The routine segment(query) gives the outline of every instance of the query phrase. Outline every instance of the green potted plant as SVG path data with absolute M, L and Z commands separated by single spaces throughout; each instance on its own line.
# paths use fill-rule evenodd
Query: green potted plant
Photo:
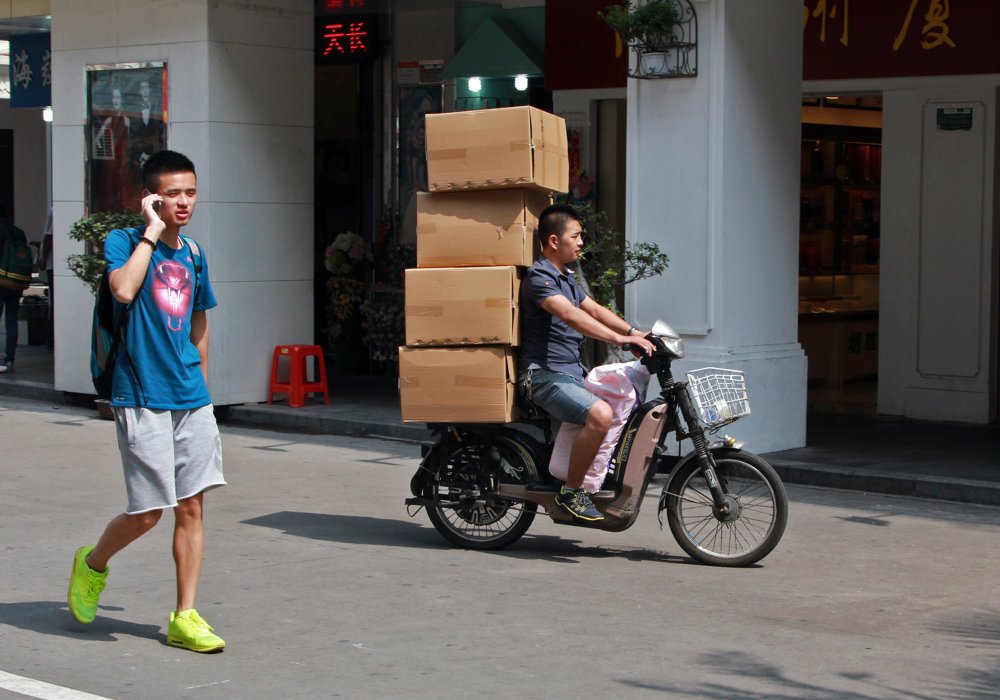
M 96 212 L 80 219 L 72 225 L 68 233 L 70 239 L 85 242 L 85 252 L 81 254 L 74 254 L 67 257 L 67 264 L 70 271 L 87 285 L 95 296 L 104 270 L 103 244 L 110 230 L 142 226 L 144 221 L 140 214 L 124 211 L 119 213 L 105 212 Z
M 574 204 L 584 229 L 585 246 L 577 264 L 578 280 L 598 303 L 619 314 L 624 289 L 628 284 L 662 274 L 668 266 L 669 258 L 655 243 L 627 241 L 622 233 L 609 224 L 606 213 L 596 209 L 589 204 Z M 615 354 L 604 342 L 587 340 L 584 345 L 584 351 L 588 366 L 595 366 L 613 358 L 621 362 L 625 357 Z
M 662 75 L 668 72 L 667 57 L 676 44 L 675 30 L 681 18 L 681 11 L 675 0 L 647 0 L 640 5 L 628 0 L 621 0 L 598 13 L 605 23 L 621 37 L 622 41 L 630 46 L 638 53 L 640 62 L 639 72 L 646 75 Z

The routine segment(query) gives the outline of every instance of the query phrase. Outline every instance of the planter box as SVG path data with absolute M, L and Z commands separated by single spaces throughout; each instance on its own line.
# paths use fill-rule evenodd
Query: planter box
M 410 346 L 432 346 L 520 344 L 518 299 L 520 284 L 518 268 L 511 266 L 496 267 L 440 268 L 408 269 L 405 273 L 406 344 Z
M 485 189 L 528 188 L 547 193 L 569 191 L 568 143 L 565 122 L 562 118 L 532 107 L 527 106 L 425 115 L 426 149 L 428 176 L 428 189 L 432 192 Z
M 417 193 L 417 266 L 421 268 L 512 265 L 529 267 L 533 262 L 537 247 L 535 236 L 539 215 L 552 201 L 548 195 L 521 188 L 517 189 L 453 193 Z
M 512 348 L 505 346 L 456 348 L 399 348 L 399 389 L 403 422 L 507 423 L 515 419 L 515 402 L 516 361 Z

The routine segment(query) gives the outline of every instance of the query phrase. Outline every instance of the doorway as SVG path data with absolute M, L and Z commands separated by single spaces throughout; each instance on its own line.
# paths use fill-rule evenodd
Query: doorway
M 805 95 L 802 110 L 799 270 L 799 341 L 808 359 L 808 405 L 811 410 L 875 413 L 877 400 L 879 309 L 882 100 L 880 95 Z
M 358 310 L 370 271 L 360 266 L 349 274 L 336 274 L 327 265 L 327 253 L 342 234 L 354 234 L 364 239 L 370 250 L 373 226 L 374 166 L 375 157 L 374 132 L 378 123 L 374 115 L 374 68 L 371 62 L 315 66 L 315 157 L 314 310 L 315 342 L 328 350 L 330 374 L 368 374 L 369 363 L 363 336 L 361 315 Z

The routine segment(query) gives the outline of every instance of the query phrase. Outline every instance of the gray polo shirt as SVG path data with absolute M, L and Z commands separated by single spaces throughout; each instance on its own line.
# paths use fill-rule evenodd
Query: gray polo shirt
M 518 372 L 539 368 L 562 372 L 583 379 L 587 372 L 581 363 L 581 344 L 585 337 L 557 317 L 543 309 L 540 305 L 549 296 L 561 295 L 569 299 L 578 309 L 585 296 L 568 268 L 565 273 L 560 273 L 549 260 L 542 256 L 525 272 L 520 291 L 520 318 L 521 344 L 518 355 Z

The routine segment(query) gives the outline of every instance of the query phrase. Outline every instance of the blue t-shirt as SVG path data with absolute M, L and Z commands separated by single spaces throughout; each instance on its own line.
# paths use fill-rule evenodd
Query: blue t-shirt
M 520 291 L 520 318 L 521 344 L 518 355 L 518 372 L 538 368 L 562 372 L 584 379 L 586 371 L 581 363 L 581 346 L 584 336 L 557 317 L 541 307 L 541 303 L 550 296 L 563 295 L 578 309 L 585 296 L 576 283 L 571 270 L 562 273 L 543 255 L 525 272 Z
M 208 405 L 211 400 L 201 369 L 198 350 L 191 340 L 191 313 L 214 308 L 217 303 L 210 283 L 204 249 L 199 246 L 202 269 L 196 285 L 193 252 L 187 242 L 177 251 L 160 242 L 154 250 L 146 276 L 133 304 L 124 341 L 115 366 L 111 404 L 117 406 L 142 406 L 155 409 L 184 410 Z M 136 229 L 112 230 L 106 239 L 104 250 L 108 271 L 116 270 L 127 262 L 146 227 Z M 115 322 L 126 305 L 115 300 Z

